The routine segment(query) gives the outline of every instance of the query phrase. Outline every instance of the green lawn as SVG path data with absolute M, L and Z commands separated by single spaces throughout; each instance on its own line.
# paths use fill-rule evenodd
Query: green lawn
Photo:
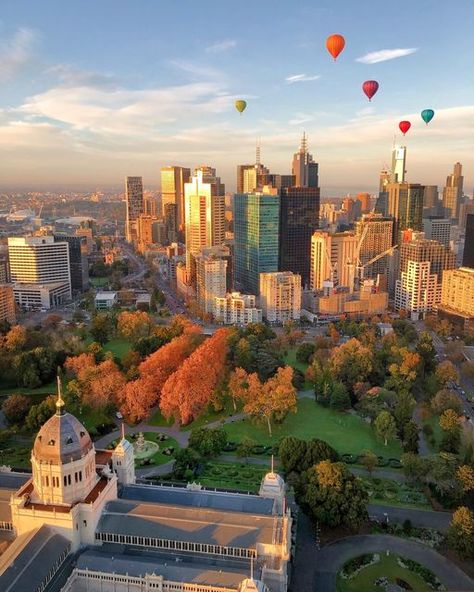
M 178 451 L 180 447 L 177 441 L 170 437 L 166 436 L 166 439 L 161 441 L 159 439 L 160 434 L 153 432 L 144 432 L 145 441 L 147 440 L 158 443 L 160 448 L 159 451 L 149 458 L 150 463 L 142 463 L 144 461 L 136 460 L 135 464 L 136 468 L 145 468 L 148 466 L 158 466 L 168 462 L 174 458 L 174 454 Z M 170 455 L 167 455 L 162 452 L 169 447 L 174 448 L 174 453 Z M 125 437 L 131 442 L 135 442 L 137 438 L 133 438 L 131 434 Z M 110 448 L 114 447 L 118 444 L 118 440 L 116 440 L 108 447 Z
M 273 424 L 273 438 L 269 437 L 267 427 L 263 423 L 255 424 L 249 419 L 239 421 L 224 425 L 230 440 L 240 442 L 244 437 L 248 437 L 260 444 L 274 444 L 284 437 L 290 435 L 307 440 L 313 438 L 318 438 L 326 441 L 340 453 L 360 454 L 363 450 L 370 449 L 378 455 L 386 457 L 399 458 L 401 454 L 401 448 L 398 442 L 391 442 L 386 446 L 377 440 L 371 426 L 366 423 L 356 415 L 338 412 L 321 406 L 310 399 L 299 399 L 298 404 L 298 410 L 296 414 L 290 413 L 282 424 Z
M 289 349 L 283 358 L 285 364 L 299 370 L 300 370 L 304 375 L 309 365 L 304 363 L 299 362 L 296 358 L 296 352 L 298 348 L 294 347 Z M 306 380 L 303 386 L 303 390 L 308 390 L 313 388 L 313 384 Z
M 360 477 L 369 493 L 371 503 L 375 504 L 397 506 L 411 508 L 433 509 L 421 489 L 407 484 L 388 479 L 378 478 Z
M 131 350 L 131 343 L 124 339 L 117 338 L 111 340 L 104 344 L 103 350 L 112 352 L 115 357 L 122 358 Z
M 378 578 L 385 577 L 392 584 L 396 584 L 396 578 L 399 578 L 408 584 L 413 592 L 431 592 L 433 589 L 424 581 L 420 575 L 400 566 L 397 561 L 397 556 L 393 555 L 387 556 L 383 550 L 380 551 L 380 561 L 367 567 L 361 569 L 353 578 L 344 579 L 339 575 L 337 581 L 337 592 L 379 592 L 385 588 L 373 584 Z
M 169 419 L 170 420 L 165 419 L 161 413 L 159 409 L 154 412 L 154 413 L 149 419 L 147 423 L 150 425 L 162 427 L 168 427 L 172 426 L 174 422 L 173 418 Z
M 0 396 L 5 395 L 15 394 L 34 395 L 42 395 L 55 394 L 57 390 L 57 384 L 56 379 L 49 383 L 33 389 L 22 387 L 4 387 L 0 388 Z M 40 398 L 43 399 L 44 395 Z
M 258 492 L 262 478 L 268 470 L 268 467 L 264 467 L 242 463 L 229 463 L 213 461 L 207 464 L 203 473 L 195 479 L 205 487 L 239 490 L 253 492 Z
M 89 280 L 91 285 L 96 288 L 105 286 L 108 282 L 109 278 L 105 276 L 103 277 L 90 277 Z
M 0 451 L 0 464 L 10 466 L 13 468 L 18 468 L 31 469 L 31 464 L 30 460 L 32 447 L 33 443 L 33 439 L 31 440 L 31 444 L 22 443 L 20 444 L 12 437 L 3 447 Z
M 221 421 L 239 411 L 235 411 L 231 400 L 229 399 L 225 402 L 223 411 L 216 412 L 212 409 L 210 409 L 203 414 L 198 418 L 192 422 L 182 427 L 182 431 L 189 431 L 196 428 L 205 427 L 207 424 Z

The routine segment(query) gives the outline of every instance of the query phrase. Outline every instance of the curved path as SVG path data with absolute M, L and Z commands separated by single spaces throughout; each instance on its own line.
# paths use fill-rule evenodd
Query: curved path
M 474 588 L 474 581 L 452 562 L 429 547 L 413 541 L 386 535 L 359 535 L 342 539 L 315 552 L 314 562 L 315 566 L 313 590 L 319 592 L 334 592 L 336 588 L 336 577 L 345 562 L 355 556 L 367 553 L 388 551 L 395 554 L 409 558 L 429 568 L 451 592 L 472 592 Z

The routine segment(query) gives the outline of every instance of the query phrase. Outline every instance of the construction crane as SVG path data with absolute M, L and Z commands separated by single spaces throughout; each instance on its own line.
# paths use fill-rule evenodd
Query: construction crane
M 355 262 L 348 262 L 349 270 L 349 283 L 351 294 L 358 286 L 359 288 L 363 280 L 363 273 L 365 268 L 374 263 L 385 256 L 390 255 L 396 248 L 397 250 L 398 245 L 395 245 L 374 257 L 368 261 L 366 263 L 362 264 L 358 255 Z

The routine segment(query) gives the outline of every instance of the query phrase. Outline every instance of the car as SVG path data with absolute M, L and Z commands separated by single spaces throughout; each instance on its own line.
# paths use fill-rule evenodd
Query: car
M 119 412 L 117 410 L 116 414 L 115 414 L 117 419 L 121 420 L 123 419 L 123 415 Z

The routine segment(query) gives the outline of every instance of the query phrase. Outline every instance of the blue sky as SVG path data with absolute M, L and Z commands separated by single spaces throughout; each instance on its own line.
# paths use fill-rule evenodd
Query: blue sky
M 3 0 L 0 18 L 0 190 L 16 185 L 42 188 L 57 182 L 79 188 L 120 184 L 125 174 L 141 174 L 149 187 L 159 183 L 159 167 L 166 164 L 198 165 L 204 163 L 215 165 L 230 190 L 235 186 L 235 165 L 253 160 L 256 137 L 260 138 L 264 163 L 275 172 L 289 172 L 291 155 L 297 147 L 303 130 L 307 130 L 313 155 L 320 163 L 320 177 L 324 196 L 375 189 L 380 168 L 387 161 L 399 120 L 410 119 L 413 125 L 405 140 L 408 150 L 408 180 L 441 185 L 456 159 L 464 163 L 467 190 L 471 191 L 474 180 L 474 42 L 474 1 L 458 0 L 443 4 L 438 0 L 400 0 L 395 3 L 377 3 L 372 0 L 269 1 L 125 0 Z M 346 36 L 346 48 L 335 64 L 325 50 L 325 38 L 334 31 Z M 362 93 L 361 84 L 365 79 L 378 79 L 381 88 L 371 104 Z M 436 110 L 436 117 L 427 129 L 418 115 L 425 106 Z M 240 117 L 232 106 L 237 97 L 248 100 L 247 111 Z M 380 51 L 383 59 L 395 54 L 390 49 L 403 56 L 374 63 L 369 54 Z

